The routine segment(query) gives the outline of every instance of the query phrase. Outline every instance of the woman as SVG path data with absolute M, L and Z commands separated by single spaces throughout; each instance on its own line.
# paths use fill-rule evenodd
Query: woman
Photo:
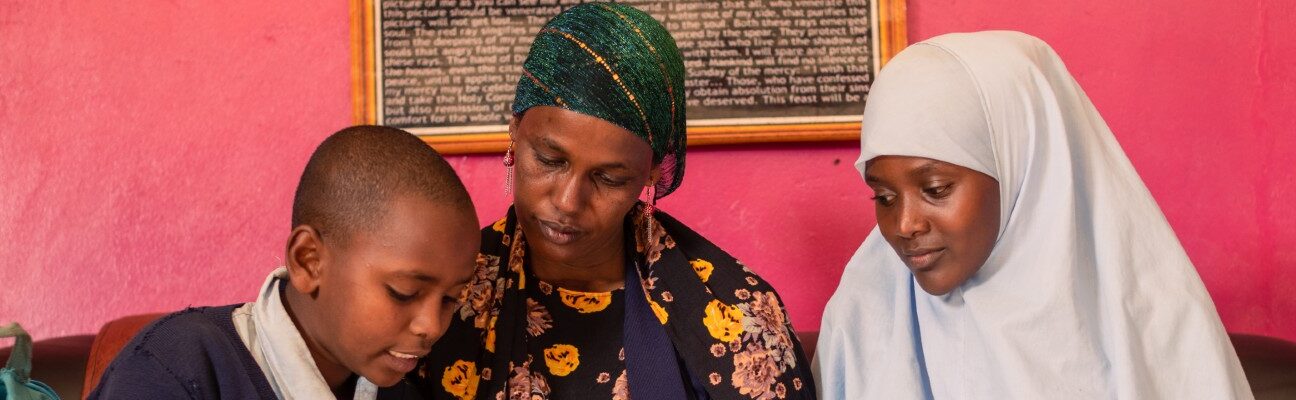
M 593 3 L 572 7 L 544 25 L 533 43 L 518 85 L 510 128 L 512 143 L 504 161 L 510 168 L 515 203 L 505 218 L 483 229 L 483 244 L 476 276 L 453 323 L 416 373 L 416 384 L 427 398 L 537 399 L 557 398 L 667 399 L 814 398 L 807 362 L 775 291 L 746 267 L 693 231 L 651 205 L 680 186 L 685 158 L 685 111 L 683 59 L 668 32 L 647 14 L 625 5 Z
M 1166 220 L 1098 113 L 1055 54 L 1041 40 L 1017 32 L 982 32 L 939 36 L 901 52 L 877 78 L 864 114 L 861 155 L 856 165 L 875 194 L 878 225 L 847 266 L 841 284 L 825 311 L 816 364 L 822 397 L 830 399 L 996 398 L 1251 399 L 1237 358 L 1208 295 Z

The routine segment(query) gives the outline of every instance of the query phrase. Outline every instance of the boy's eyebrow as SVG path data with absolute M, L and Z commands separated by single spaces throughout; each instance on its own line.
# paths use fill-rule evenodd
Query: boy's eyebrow
M 402 271 L 397 273 L 397 275 L 403 278 L 408 278 L 421 281 L 430 283 L 434 283 L 438 281 L 436 277 L 425 274 L 419 272 L 409 271 Z

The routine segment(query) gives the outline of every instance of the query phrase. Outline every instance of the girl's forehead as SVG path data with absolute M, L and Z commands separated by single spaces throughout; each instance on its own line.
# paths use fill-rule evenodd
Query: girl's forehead
M 941 172 L 965 168 L 945 161 L 917 156 L 895 156 L 889 155 L 874 158 L 865 162 L 866 175 L 870 172 L 874 172 L 887 174 L 924 175 L 936 172 Z
M 928 180 L 940 178 L 959 179 L 974 176 L 983 176 L 992 180 L 996 179 L 976 170 L 953 163 L 929 158 L 910 156 L 879 156 L 865 162 L 864 175 L 865 182 L 870 185 L 924 185 Z

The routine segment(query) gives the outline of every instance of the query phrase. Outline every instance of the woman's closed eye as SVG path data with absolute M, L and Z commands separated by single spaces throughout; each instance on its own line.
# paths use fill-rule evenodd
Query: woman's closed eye
M 595 175 L 600 184 L 610 187 L 621 187 L 625 185 L 629 182 L 628 180 L 613 176 L 606 173 L 598 173 Z
M 553 157 L 548 157 L 541 154 L 537 152 L 535 157 L 538 162 L 542 165 L 548 168 L 554 168 L 554 169 L 562 167 L 565 163 L 565 161 L 561 159 Z

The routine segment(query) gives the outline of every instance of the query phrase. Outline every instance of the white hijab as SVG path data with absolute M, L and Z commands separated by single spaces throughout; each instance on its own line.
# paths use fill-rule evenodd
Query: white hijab
M 1051 48 L 1039 39 L 1017 32 L 996 31 L 945 35 L 911 46 L 889 63 L 873 85 L 864 114 L 858 169 L 878 155 L 917 156 L 945 161 L 984 173 L 998 180 L 1001 202 L 1000 235 L 986 263 L 971 279 L 945 296 L 932 296 L 916 286 L 912 275 L 875 227 L 847 266 L 840 285 L 825 310 L 814 366 L 823 399 L 1062 399 L 1069 398 L 1174 399 L 1252 399 L 1238 360 L 1206 290 L 1169 225 L 1101 117 Z

